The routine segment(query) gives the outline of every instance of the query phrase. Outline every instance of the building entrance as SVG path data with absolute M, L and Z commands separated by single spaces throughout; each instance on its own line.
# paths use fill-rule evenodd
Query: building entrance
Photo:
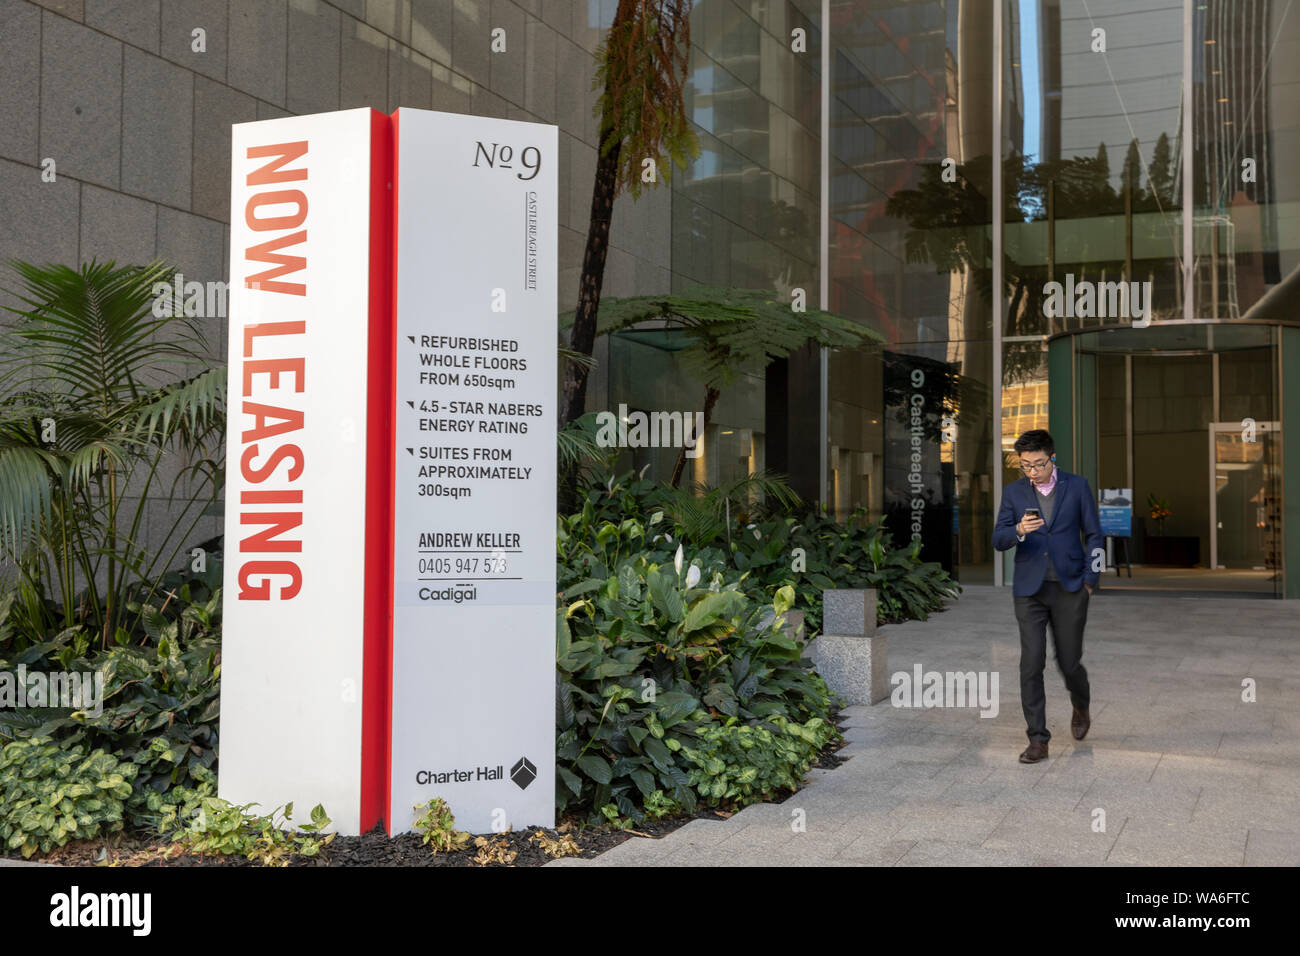
M 1283 516 L 1276 328 L 1266 325 L 1171 323 L 1142 329 L 1116 328 L 1061 335 L 1049 342 L 1049 426 L 1069 460 L 1066 469 L 1087 476 L 1094 489 L 1127 489 L 1132 506 L 1131 536 L 1125 544 L 1133 565 L 1132 577 L 1107 577 L 1106 586 L 1183 590 L 1192 593 L 1221 592 L 1281 596 L 1283 585 Z

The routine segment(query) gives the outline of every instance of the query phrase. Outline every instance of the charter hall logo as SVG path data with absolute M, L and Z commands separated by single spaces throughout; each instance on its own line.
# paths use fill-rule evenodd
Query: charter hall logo
M 421 770 L 416 773 L 416 783 L 420 786 L 435 784 L 486 782 L 502 780 L 504 776 L 504 765 L 482 766 L 463 770 L 435 771 Z M 521 790 L 527 788 L 537 777 L 537 767 L 526 757 L 520 757 L 511 767 L 509 777 Z
M 522 757 L 511 767 L 510 778 L 521 789 L 526 789 L 536 777 L 537 770 L 534 764 L 526 757 Z

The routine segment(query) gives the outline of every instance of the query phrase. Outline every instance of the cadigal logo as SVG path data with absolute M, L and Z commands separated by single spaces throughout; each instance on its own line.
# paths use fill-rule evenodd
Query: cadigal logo
M 464 587 L 457 586 L 438 589 L 423 587 L 418 590 L 419 599 L 425 601 L 436 601 L 443 602 L 448 601 L 459 604 L 465 601 L 475 601 L 477 596 L 476 588 L 472 586 Z

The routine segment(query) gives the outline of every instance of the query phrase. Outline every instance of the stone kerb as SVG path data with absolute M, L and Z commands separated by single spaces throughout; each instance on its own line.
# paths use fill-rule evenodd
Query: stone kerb
M 834 589 L 823 591 L 822 634 L 811 643 L 809 655 L 830 689 L 851 705 L 874 704 L 888 698 L 890 694 L 887 658 L 887 636 L 876 632 L 877 598 L 875 589 Z

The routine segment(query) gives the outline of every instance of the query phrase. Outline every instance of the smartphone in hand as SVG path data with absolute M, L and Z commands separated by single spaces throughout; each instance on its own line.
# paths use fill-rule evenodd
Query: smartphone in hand
M 1023 517 L 1027 518 L 1031 517 L 1041 520 L 1041 511 L 1037 508 L 1026 508 Z

